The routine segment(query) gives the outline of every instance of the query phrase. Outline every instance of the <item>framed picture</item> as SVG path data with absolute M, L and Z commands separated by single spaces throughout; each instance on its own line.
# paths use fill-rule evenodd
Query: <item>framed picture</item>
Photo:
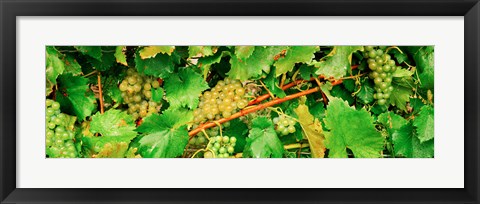
M 266 203 L 363 203 L 367 202 L 406 203 L 478 203 L 479 182 L 478 177 L 478 72 L 480 4 L 476 1 L 463 2 L 449 1 L 366 1 L 344 2 L 316 1 L 194 1 L 144 1 L 140 2 L 118 1 L 85 2 L 68 1 L 2 2 L 1 83 L 1 183 L 0 199 L 1 203 L 97 202 L 158 203 L 239 202 Z

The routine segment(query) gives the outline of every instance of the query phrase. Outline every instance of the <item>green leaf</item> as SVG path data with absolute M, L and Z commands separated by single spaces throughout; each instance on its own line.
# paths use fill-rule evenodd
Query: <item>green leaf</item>
M 405 119 L 401 116 L 389 111 L 390 112 L 386 112 L 379 115 L 377 120 L 387 128 L 392 129 L 399 129 L 403 126 L 404 126 L 408 123 L 406 119 Z
M 283 154 L 284 150 L 283 146 L 276 134 L 273 123 L 265 117 L 258 117 L 252 120 L 252 127 L 249 134 L 243 155 L 244 157 L 265 158 L 273 157 L 274 158 L 281 158 Z
M 165 54 L 158 54 L 153 58 L 142 60 L 138 52 L 135 56 L 135 66 L 138 72 L 146 75 L 158 77 L 164 79 L 164 78 L 168 78 L 174 71 L 174 63 L 171 57 Z
M 414 72 L 401 68 L 403 69 L 398 69 L 391 75 L 394 77 L 399 78 L 406 77 L 410 77 L 412 76 Z
M 61 54 L 53 47 L 51 46 L 47 46 L 46 49 L 46 75 L 47 81 L 54 85 L 56 84 L 56 80 L 58 76 L 64 72 L 65 68 L 64 62 L 59 58 Z
M 350 92 L 341 86 L 337 85 L 338 86 L 334 86 L 331 91 L 331 95 L 334 97 L 338 97 L 341 98 L 349 103 L 349 105 L 353 105 L 354 101 L 354 99 L 351 94 Z
M 92 92 L 88 91 L 89 89 L 88 84 L 88 79 L 78 76 L 74 76 L 70 74 L 59 75 L 58 81 L 59 83 L 59 88 L 56 95 L 57 99 L 61 105 L 62 112 L 77 116 L 80 121 L 85 120 L 86 117 L 91 115 L 96 108 L 96 101 L 94 97 Z
M 239 59 L 243 61 L 245 60 L 252 55 L 255 49 L 255 46 L 235 46 L 235 56 Z
M 276 76 L 278 76 L 284 73 L 291 71 L 296 63 L 311 63 L 312 59 L 315 57 L 314 54 L 315 52 L 319 51 L 319 46 L 291 46 L 286 49 L 286 51 L 285 56 L 280 58 L 276 61 L 274 65 L 277 69 L 276 70 Z
M 373 94 L 375 93 L 374 86 L 371 80 L 368 80 L 368 78 L 366 78 L 362 80 L 362 81 L 359 92 L 356 95 L 357 99 L 364 104 L 368 104 L 373 102 L 374 100 Z
M 154 57 L 159 53 L 170 55 L 171 55 L 174 50 L 175 50 L 175 46 L 148 46 L 146 47 L 145 47 L 140 51 L 139 52 L 141 59 L 145 59 Z
M 154 88 L 151 89 L 152 95 L 152 100 L 155 102 L 161 102 L 162 98 L 163 100 L 164 90 L 160 87 L 156 89 Z
M 324 120 L 326 127 L 329 131 L 324 133 L 326 138 L 326 145 L 329 150 L 329 157 L 339 158 L 337 157 L 346 158 L 347 156 L 347 148 L 351 150 L 356 158 L 376 158 L 381 157 L 381 152 L 384 146 L 384 139 L 380 133 L 374 128 L 373 119 L 365 109 L 357 110 L 353 107 L 350 107 L 347 102 L 337 98 L 334 98 L 328 103 L 326 116 Z
M 434 56 L 433 47 L 429 46 L 425 47 L 423 47 L 415 54 L 414 59 L 416 63 L 417 67 L 419 71 L 419 76 L 421 83 L 421 88 L 426 89 L 433 89 L 434 87 Z M 428 51 L 429 49 L 433 51 L 429 52 Z
M 99 133 L 103 136 L 121 136 L 134 137 L 138 134 L 134 131 L 135 129 L 135 124 L 133 118 L 128 114 L 119 110 L 114 109 L 110 109 L 102 114 L 98 112 L 91 117 L 90 128 L 91 133 Z
M 393 54 L 394 57 L 396 61 L 400 64 L 404 63 L 402 62 L 406 62 L 410 61 L 408 59 L 408 55 L 405 53 L 401 53 L 399 50 L 395 49 L 391 49 L 389 54 Z
M 130 136 L 126 136 L 110 137 L 82 137 L 82 145 L 83 151 L 86 157 L 101 158 L 125 158 L 129 145 L 131 141 L 135 136 Z
M 116 47 L 110 46 L 103 46 L 105 47 L 100 47 L 106 52 L 102 55 L 100 60 L 95 59 L 91 59 L 90 61 L 92 65 L 96 69 L 100 71 L 104 71 L 108 70 L 115 64 L 116 60 L 114 50 L 115 52 Z
M 199 55 L 202 56 L 210 56 L 214 54 L 215 53 L 213 47 L 211 46 L 189 46 L 188 51 L 189 49 L 189 57 L 194 57 Z
M 83 54 L 91 57 L 97 60 L 102 60 L 102 51 L 101 46 L 74 46 L 79 52 Z
M 74 57 L 70 55 L 66 55 L 63 59 L 64 65 L 64 69 L 65 67 L 64 73 L 70 73 L 75 76 L 78 75 L 80 75 L 82 72 L 81 66 Z
M 145 134 L 139 139 L 138 143 L 140 144 L 139 148 L 139 152 L 143 157 L 150 158 L 174 158 L 182 155 L 189 138 L 187 128 L 185 124 L 185 111 L 169 110 L 164 111 L 162 115 L 154 114 L 145 118 L 142 124 L 136 130 Z
M 417 136 L 421 143 L 431 140 L 434 138 L 434 110 L 432 106 L 423 106 L 420 111 L 419 116 L 415 117 L 413 124 L 416 128 L 416 130 L 418 134 L 418 136 Z
M 300 75 L 302 79 L 306 80 L 310 80 L 311 76 L 316 77 L 315 71 L 316 71 L 315 67 L 307 65 L 308 64 L 303 64 L 299 67 L 300 73 Z
M 392 83 L 392 87 L 395 89 L 391 92 L 390 101 L 391 105 L 393 105 L 400 109 L 401 110 L 406 111 L 406 107 L 407 101 L 408 103 L 410 99 L 410 95 L 413 93 L 411 88 L 403 86 L 401 86 L 395 83 Z
M 244 148 L 246 144 L 246 138 L 248 134 L 248 128 L 246 124 L 241 120 L 237 118 L 238 119 L 231 120 L 230 122 L 230 126 L 224 130 L 223 135 L 232 136 L 236 138 L 237 139 L 236 144 L 234 148 L 235 153 L 243 152 Z
M 128 65 L 125 52 L 126 48 L 126 46 L 117 46 L 115 52 L 114 57 L 115 55 L 116 62 L 121 64 L 125 66 L 129 66 Z
M 199 58 L 197 62 L 197 66 L 203 70 L 204 79 L 206 79 L 210 70 L 211 66 L 215 64 L 220 63 L 223 57 L 228 56 L 229 56 L 232 54 L 228 51 L 218 51 L 218 52 L 211 56 Z
M 312 155 L 312 157 L 317 158 L 324 158 L 326 148 L 324 143 L 325 139 L 324 135 L 322 131 L 322 126 L 319 120 L 315 118 L 310 114 L 308 106 L 301 104 L 294 111 L 298 118 L 299 123 L 302 127 L 302 131 L 304 138 L 307 138 L 309 142 L 310 148 Z
M 279 84 L 279 82 L 276 76 L 275 75 L 275 66 L 274 68 L 273 66 L 271 71 L 263 81 L 264 81 L 265 85 L 269 90 L 271 93 L 278 97 L 282 98 L 286 96 L 285 92 L 278 86 Z
M 361 46 L 335 46 L 329 55 L 328 55 L 326 60 L 318 62 L 311 63 L 317 68 L 316 75 L 323 75 L 327 78 L 333 77 L 334 78 L 340 78 L 347 74 L 347 70 L 351 70 L 352 53 L 358 50 L 362 50 L 364 48 Z
M 263 71 L 269 74 L 270 70 L 270 66 L 274 63 L 274 56 L 278 54 L 283 50 L 288 47 L 282 46 L 273 46 L 263 47 L 257 46 L 252 55 L 247 59 L 242 61 L 235 57 L 230 58 L 231 68 L 227 74 L 230 78 L 242 80 L 255 79 L 259 78 Z
M 209 87 L 205 80 L 203 80 L 202 76 L 198 74 L 189 68 L 184 68 L 179 70 L 178 74 L 173 75 L 165 80 L 164 86 L 166 93 L 166 97 L 172 107 L 178 108 L 179 107 L 186 106 L 191 109 L 196 108 L 199 102 L 199 95 L 205 90 L 209 88 Z

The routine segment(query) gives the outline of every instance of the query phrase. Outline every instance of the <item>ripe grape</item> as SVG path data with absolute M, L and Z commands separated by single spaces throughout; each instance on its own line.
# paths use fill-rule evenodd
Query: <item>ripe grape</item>
M 66 114 L 60 112 L 60 105 L 59 103 L 49 99 L 46 99 L 46 137 L 45 141 L 46 147 L 46 152 L 49 158 L 73 158 L 77 157 L 77 152 L 75 148 L 73 143 L 74 135 L 73 125 L 66 123 L 70 120 L 66 120 L 67 116 Z
M 204 92 L 200 97 L 200 101 L 198 107 L 194 112 L 194 123 L 203 123 L 207 121 L 211 121 L 216 120 L 220 118 L 226 118 L 231 116 L 239 110 L 244 108 L 248 105 L 248 101 L 245 97 L 246 92 L 245 89 L 240 81 L 228 78 L 223 79 L 225 80 L 220 80 L 213 88 L 209 90 Z
M 221 136 L 217 136 L 215 137 L 210 137 L 210 141 L 208 145 L 207 144 L 207 149 L 208 149 L 214 152 L 211 156 L 211 154 L 206 154 L 211 151 L 209 151 L 204 154 L 204 158 L 213 158 L 213 154 L 215 155 L 215 158 L 229 158 L 233 155 L 234 151 L 235 143 L 237 141 L 235 137 Z
M 281 115 L 281 116 L 273 118 L 273 121 L 275 125 L 276 123 L 276 127 L 275 129 L 278 135 L 283 136 L 287 135 L 296 131 L 295 124 L 297 123 L 294 119 L 290 118 L 288 118 L 284 115 Z
M 128 113 L 132 115 L 135 120 L 140 117 L 144 118 L 154 113 L 158 113 L 160 109 L 160 105 L 152 101 L 152 88 L 157 88 L 160 86 L 159 82 L 151 77 L 145 76 L 140 74 L 133 69 L 127 69 L 127 75 L 120 84 L 119 88 L 122 93 L 122 97 L 124 100 L 124 104 L 128 104 Z
M 391 59 L 391 56 L 387 53 L 383 52 L 385 48 L 381 47 L 366 46 L 364 56 L 367 58 L 368 66 L 372 71 L 369 77 L 374 81 L 376 93 L 374 95 L 374 99 L 377 99 L 377 103 L 380 105 L 386 105 L 394 88 L 392 86 L 392 76 L 395 71 L 401 67 L 397 67 L 395 61 Z

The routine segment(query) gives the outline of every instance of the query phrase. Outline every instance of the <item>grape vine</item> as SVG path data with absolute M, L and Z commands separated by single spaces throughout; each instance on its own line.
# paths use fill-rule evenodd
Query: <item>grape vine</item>
M 181 158 L 379 158 L 389 157 L 424 158 L 434 157 L 434 46 L 46 46 L 46 158 Z

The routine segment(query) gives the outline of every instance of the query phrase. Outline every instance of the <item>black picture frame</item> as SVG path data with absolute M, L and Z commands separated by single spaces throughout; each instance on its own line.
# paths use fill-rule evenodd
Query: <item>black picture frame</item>
M 478 114 L 479 72 L 480 4 L 478 0 L 414 0 L 410 1 L 348 0 L 337 1 L 333 0 L 304 0 L 296 1 L 274 0 L 245 0 L 241 1 L 213 0 L 108 0 L 90 1 L 68 0 L 40 0 L 36 1 L 26 0 L 15 1 L 11 0 L 0 0 L 1 31 L 0 56 L 1 67 L 0 72 L 1 81 L 0 86 L 0 146 L 0 203 L 151 203 L 317 203 L 479 203 L 479 129 Z M 465 125 L 465 175 L 465 188 L 461 189 L 34 189 L 16 188 L 16 42 L 16 16 L 195 16 L 197 15 L 222 16 L 263 16 L 267 15 L 276 16 L 464 16 L 465 42 Z

